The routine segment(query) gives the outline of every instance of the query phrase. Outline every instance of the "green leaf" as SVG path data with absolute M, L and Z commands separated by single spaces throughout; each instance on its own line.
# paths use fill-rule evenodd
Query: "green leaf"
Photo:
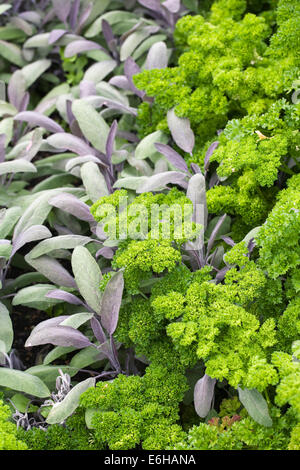
M 88 429 L 92 429 L 94 428 L 92 424 L 92 420 L 95 414 L 98 413 L 99 413 L 99 409 L 88 408 L 85 412 L 85 419 L 86 425 Z
M 64 326 L 68 326 L 72 327 L 76 329 L 78 328 L 89 320 L 94 316 L 94 314 L 90 312 L 81 312 L 79 313 L 73 314 L 68 317 L 70 318 L 65 319 L 60 325 Z
M 161 157 L 160 153 L 158 152 L 154 145 L 156 143 L 162 143 L 166 144 L 168 141 L 168 136 L 159 130 L 148 135 L 140 141 L 135 150 L 135 158 L 140 159 L 150 158 L 151 159 L 154 157 Z
M 104 176 L 101 173 L 97 164 L 93 162 L 88 162 L 83 164 L 80 171 L 83 184 L 89 197 L 91 201 L 95 202 L 102 197 L 109 194 L 109 193 Z
M 76 283 L 81 294 L 89 306 L 93 308 L 98 314 L 100 310 L 101 300 L 99 285 L 102 277 L 101 271 L 96 261 L 87 249 L 82 246 L 77 246 L 73 252 L 71 262 Z
M 17 160 L 0 163 L 0 175 L 3 175 L 8 173 L 29 172 L 35 172 L 37 171 L 34 165 L 26 160 L 24 159 L 19 159 Z
M 5 59 L 14 64 L 21 67 L 25 64 L 24 60 L 22 56 L 21 48 L 20 47 L 16 45 L 3 40 L 0 40 L 0 56 L 4 57 Z
M 44 398 L 49 397 L 50 393 L 49 389 L 41 379 L 27 372 L 2 367 L 0 370 L 0 386 L 7 387 L 11 389 L 29 394 L 37 397 Z
M 3 219 L 1 216 L 0 225 L 0 238 L 3 239 L 7 237 L 10 233 L 14 226 L 18 220 L 22 213 L 22 212 L 21 208 L 17 207 L 12 207 L 8 209 L 4 209 L 5 212 L 3 212 Z
M 89 346 L 81 350 L 76 354 L 73 356 L 70 362 L 70 366 L 73 367 L 80 369 L 90 366 L 90 365 L 95 363 L 104 359 L 106 357 L 101 352 L 94 347 L 93 346 Z
M 61 346 L 56 346 L 46 355 L 43 361 L 43 365 L 48 365 L 55 360 L 64 355 L 74 351 L 76 350 L 76 348 L 72 346 L 67 347 Z M 93 346 L 92 349 L 94 349 Z
M 39 407 L 30 404 L 30 399 L 23 395 L 19 393 L 15 393 L 10 399 L 13 404 L 17 409 L 19 411 L 22 413 L 29 412 L 33 412 L 39 409 L 37 408 Z
M 54 290 L 55 286 L 52 284 L 37 284 L 37 285 L 26 287 L 22 289 L 17 293 L 12 302 L 14 306 L 20 305 L 24 305 L 28 307 L 36 308 L 40 310 L 44 310 L 52 306 L 63 302 L 56 299 L 46 298 L 45 296 L 50 290 Z
M 74 115 L 78 122 L 80 128 L 84 135 L 95 148 L 100 151 L 105 153 L 106 143 L 107 138 L 109 130 L 109 127 L 104 120 L 96 110 L 90 104 L 83 100 L 79 99 L 74 101 L 72 105 L 72 111 Z
M 272 420 L 269 414 L 268 407 L 266 400 L 263 398 L 262 394 L 255 389 L 246 389 L 242 390 L 239 386 L 238 391 L 240 401 L 244 406 L 253 420 L 264 426 L 268 427 L 272 427 Z
M 13 342 L 14 333 L 13 335 L 13 328 L 9 313 L 9 312 L 6 307 L 1 301 L 0 304 L 0 340 L 4 342 L 5 347 L 5 351 L 7 354 L 10 350 Z
M 0 122 L 0 134 L 5 134 L 6 136 L 5 147 L 7 147 L 10 142 L 12 138 L 13 132 L 13 125 L 14 123 L 13 118 L 9 117 L 8 118 L 2 119 Z M 2 166 L 5 163 L 1 163 Z
M 10 5 L 8 4 L 2 4 L 0 7 L 0 14 L 2 14 L 13 6 Z
M 38 365 L 30 368 L 26 370 L 27 373 L 32 375 L 33 377 L 37 378 L 42 381 L 52 390 L 55 388 L 56 379 L 59 375 L 59 370 L 62 370 L 63 373 L 66 373 L 72 377 L 78 372 L 77 368 L 67 366 L 59 365 Z
M 138 21 L 138 17 L 132 13 L 123 11 L 121 10 L 115 10 L 106 13 L 96 19 L 84 34 L 85 37 L 90 38 L 98 35 L 102 30 L 102 23 L 103 19 L 104 19 L 111 25 L 130 19 L 137 19 Z
M 24 77 L 26 85 L 26 88 L 30 87 L 51 65 L 51 61 L 46 59 L 43 59 L 39 60 L 29 64 L 22 68 L 21 72 Z
M 94 241 L 90 238 L 85 236 L 75 235 L 63 235 L 55 237 L 44 240 L 38 244 L 33 248 L 29 254 L 30 258 L 34 259 L 51 252 L 54 250 L 63 249 L 73 249 L 77 246 L 84 245 L 89 242 Z
M 76 409 L 78 407 L 81 394 L 89 388 L 95 385 L 95 378 L 89 378 L 75 385 L 65 397 L 62 401 L 54 405 L 48 415 L 46 422 L 49 424 L 56 424 L 61 423 L 73 413 Z

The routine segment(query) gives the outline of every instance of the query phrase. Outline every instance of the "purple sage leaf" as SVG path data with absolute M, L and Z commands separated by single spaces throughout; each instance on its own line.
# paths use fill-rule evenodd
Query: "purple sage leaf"
M 67 30 L 59 29 L 55 29 L 51 31 L 50 34 L 48 41 L 49 45 L 53 44 L 66 34 L 68 32 Z
M 79 155 L 84 155 L 93 154 L 94 156 L 95 152 L 93 148 L 92 148 L 81 139 L 68 133 L 64 133 L 60 132 L 53 135 L 47 138 L 47 142 L 52 146 L 59 149 L 67 149 Z
M 102 298 L 101 305 L 101 309 L 100 314 L 102 323 L 104 327 L 111 336 L 113 334 L 117 326 L 122 298 L 124 285 L 123 272 L 119 271 L 113 274 L 107 284 Z
M 64 56 L 67 58 L 73 57 L 73 56 L 83 52 L 87 52 L 93 50 L 101 50 L 106 52 L 104 48 L 97 43 L 92 41 L 89 41 L 84 39 L 80 39 L 72 42 L 67 45 L 64 52 Z
M 111 159 L 114 147 L 114 143 L 117 131 L 117 122 L 118 121 L 114 120 L 109 131 L 106 142 L 106 156 L 107 162 L 111 163 Z
M 37 331 L 34 329 L 31 333 L 25 344 L 25 347 L 30 347 L 45 344 L 52 344 L 56 346 L 61 346 L 66 347 L 73 346 L 79 349 L 87 347 L 93 345 L 86 336 L 76 329 L 68 326 L 63 326 L 59 325 L 57 326 L 52 326 L 45 328 L 41 329 Z
M 73 215 L 81 220 L 89 222 L 94 222 L 94 219 L 90 212 L 89 206 L 81 201 L 72 194 L 65 193 L 61 193 L 49 199 L 49 204 Z
M 65 301 L 66 302 L 75 305 L 85 305 L 82 301 L 81 299 L 70 293 L 60 289 L 55 289 L 47 293 L 45 297 L 47 297 Z
M 52 119 L 34 111 L 23 111 L 25 112 L 21 112 L 14 117 L 14 120 L 23 121 L 27 122 L 30 126 L 37 126 L 42 127 L 47 130 L 54 133 L 59 133 L 64 132 L 64 129 Z
M 209 167 L 210 162 L 210 158 L 214 151 L 218 146 L 219 145 L 219 141 L 216 141 L 211 144 L 206 153 L 204 161 L 204 170 L 207 171 Z
M 189 171 L 186 163 L 182 156 L 179 154 L 169 146 L 165 144 L 159 143 L 154 143 L 155 147 L 159 152 L 165 156 L 170 163 L 178 169 L 183 171 L 189 173 Z
M 97 259 L 100 256 L 102 256 L 107 259 L 112 259 L 114 255 L 114 251 L 111 248 L 107 247 L 102 247 L 101 249 L 97 251 L 96 256 Z
M 179 118 L 175 113 L 174 108 L 168 111 L 167 116 L 168 125 L 172 136 L 176 144 L 183 150 L 188 153 L 192 153 L 194 147 L 195 141 L 195 137 L 193 132 L 190 126 L 190 122 L 188 118 Z
M 198 380 L 195 386 L 194 391 L 194 404 L 196 413 L 202 418 L 205 418 L 208 414 L 211 408 L 212 401 L 214 396 L 214 390 L 216 379 L 213 379 L 209 376 L 206 373 L 202 378 Z

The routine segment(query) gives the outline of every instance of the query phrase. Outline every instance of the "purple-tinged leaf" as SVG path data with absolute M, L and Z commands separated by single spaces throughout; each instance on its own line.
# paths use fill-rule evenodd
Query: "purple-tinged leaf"
M 45 297 L 53 298 L 55 299 L 62 300 L 70 304 L 77 305 L 85 305 L 83 301 L 74 295 L 70 293 L 63 290 L 58 289 L 54 289 L 46 294 Z
M 0 134 L 0 163 L 4 162 L 5 158 L 5 150 L 6 134 Z
M 233 240 L 233 239 L 227 236 L 221 236 L 220 238 L 227 244 L 232 247 L 234 247 L 236 243 Z
M 118 121 L 114 120 L 109 131 L 106 142 L 106 158 L 109 163 L 111 162 L 111 159 L 114 148 L 114 143 L 117 131 L 117 126 L 118 128 L 117 122 Z
M 52 344 L 56 346 L 61 346 L 66 347 L 73 346 L 79 349 L 89 346 L 93 345 L 86 336 L 76 329 L 68 326 L 49 326 L 51 327 L 44 328 L 37 331 L 33 330 L 31 334 L 25 343 L 25 347 L 29 347 L 46 344 Z
M 211 408 L 212 402 L 214 395 L 214 391 L 216 380 L 205 374 L 202 378 L 198 380 L 195 386 L 194 391 L 194 404 L 196 413 L 202 418 L 205 418 L 208 414 Z
M 204 161 L 204 170 L 207 171 L 209 167 L 210 159 L 210 158 L 214 151 L 218 146 L 219 145 L 219 141 L 216 141 L 211 144 L 206 153 Z
M 126 90 L 132 90 L 132 85 L 129 81 L 125 75 L 116 75 L 110 79 L 108 83 L 119 88 Z
M 29 254 L 25 256 L 26 262 L 32 266 L 37 271 L 42 274 L 48 279 L 52 282 L 61 286 L 66 287 L 76 288 L 77 286 L 73 277 L 69 273 L 56 259 L 49 256 L 44 255 L 39 257 L 40 258 L 32 259 L 30 258 Z
M 13 247 L 11 255 L 12 256 L 23 246 L 28 243 L 39 240 L 47 238 L 50 238 L 52 235 L 50 231 L 45 226 L 41 225 L 34 225 L 36 226 L 32 226 L 19 234 L 14 240 L 13 243 Z
M 20 17 L 26 21 L 27 21 L 36 25 L 37 26 L 39 26 L 41 23 L 41 14 L 37 13 L 39 12 L 31 11 L 25 11 L 27 12 L 23 12 L 19 13 L 19 17 Z
M 94 149 L 92 148 L 81 139 L 68 133 L 60 133 L 53 134 L 53 135 L 47 138 L 47 142 L 52 146 L 59 149 L 66 149 L 79 155 L 86 155 L 91 154 L 95 155 Z
M 79 17 L 75 32 L 76 32 L 78 35 L 84 25 L 88 19 L 90 15 L 93 8 L 93 2 L 90 2 L 88 6 L 84 9 Z
M 255 239 L 253 238 L 251 239 L 250 239 L 247 246 L 248 250 L 248 253 L 249 257 L 256 245 Z
M 32 138 L 29 142 L 21 156 L 21 158 L 28 160 L 26 161 L 30 161 L 35 157 L 39 150 L 42 144 L 43 140 L 43 130 L 38 128 L 37 130 L 36 128 L 32 134 Z
M 191 168 L 194 174 L 198 174 L 196 173 L 202 174 L 200 167 L 195 163 L 191 163 Z
M 99 342 L 101 344 L 105 343 L 107 340 L 106 336 L 100 323 L 96 317 L 94 315 L 90 320 L 91 326 L 94 334 L 96 338 Z
M 114 70 L 118 63 L 114 60 L 110 59 L 94 63 L 92 66 L 87 69 L 84 75 L 84 80 L 88 80 L 91 81 L 96 84 L 100 82 L 108 75 Z M 125 80 L 127 80 L 125 76 Z M 94 94 L 97 95 L 97 93 Z
M 97 94 L 97 93 L 94 82 L 92 81 L 86 80 L 82 80 L 80 83 L 79 87 L 80 89 L 80 98 L 84 98 L 88 96 L 92 96 Z
M 148 9 L 158 12 L 161 12 L 162 10 L 161 4 L 159 0 L 138 0 L 138 1 L 140 4 Z
M 89 222 L 94 222 L 94 219 L 90 212 L 89 206 L 71 194 L 65 193 L 61 193 L 49 199 L 49 204 L 73 215 L 81 220 Z
M 51 31 L 50 34 L 48 41 L 49 45 L 51 45 L 53 44 L 61 38 L 66 34 L 69 32 L 67 30 L 59 29 L 55 29 Z
M 26 91 L 26 84 L 25 79 L 21 71 L 17 69 L 11 76 L 9 81 L 7 90 L 8 94 L 9 102 L 18 110 L 20 110 L 21 104 L 22 101 Z
M 66 102 L 66 112 L 67 120 L 70 127 L 72 124 L 76 119 L 72 111 L 72 101 L 67 99 Z
M 47 328 L 51 327 L 58 326 L 65 320 L 70 317 L 68 316 L 70 315 L 60 315 L 62 316 L 53 317 L 43 321 L 37 324 L 33 329 L 31 333 L 36 333 L 42 330 L 47 330 Z
M 207 248 L 207 256 L 208 256 L 211 250 L 214 243 L 216 237 L 222 225 L 225 220 L 227 215 L 225 214 L 221 217 L 220 217 L 211 234 L 208 241 Z
M 80 39 L 72 42 L 67 45 L 64 52 L 64 55 L 67 59 L 83 52 L 87 52 L 93 50 L 101 50 L 106 52 L 104 48 L 95 42 L 86 40 L 84 39 Z
M 229 271 L 231 269 L 230 266 L 226 266 L 220 270 L 215 277 L 216 281 L 218 282 L 222 282 L 228 270 Z
M 109 48 L 112 42 L 115 41 L 115 37 L 113 33 L 112 29 L 109 23 L 104 19 L 102 21 L 102 32 L 105 40 Z
M 130 57 L 129 57 L 125 60 L 124 67 L 124 72 L 129 84 L 131 91 L 136 94 L 136 95 L 142 99 L 145 95 L 145 92 L 136 88 L 133 82 L 132 77 L 140 72 L 140 68 L 139 67 L 134 60 Z
M 136 134 L 130 132 L 118 130 L 117 132 L 117 136 L 124 139 L 130 141 L 128 142 L 138 143 L 139 141 L 139 139 Z
M 176 13 L 179 11 L 181 4 L 180 0 L 166 0 L 161 4 L 172 13 Z
M 12 25 L 24 32 L 27 36 L 31 36 L 33 33 L 33 29 L 31 25 L 28 22 L 21 18 L 16 16 L 17 17 L 11 17 L 10 20 L 11 25 Z
M 165 43 L 161 41 L 154 43 L 150 48 L 148 53 L 147 56 L 144 68 L 148 70 L 157 69 L 162 69 L 167 67 L 168 63 L 168 54 L 167 47 Z
M 167 116 L 168 126 L 170 130 L 172 136 L 176 144 L 183 150 L 191 154 L 194 147 L 195 141 L 195 137 L 193 132 L 190 126 L 190 122 L 188 118 L 179 118 L 175 113 L 174 108 L 168 111 Z
M 164 155 L 171 164 L 180 170 L 189 173 L 189 171 L 186 163 L 182 156 L 179 154 L 169 146 L 165 144 L 159 143 L 154 143 L 155 147 L 160 153 Z
M 80 4 L 80 0 L 74 0 L 70 13 L 69 22 L 71 29 L 74 30 L 76 26 L 77 20 L 79 13 Z
M 122 298 L 124 285 L 123 272 L 119 271 L 113 274 L 107 284 L 102 298 L 101 305 L 101 309 L 100 314 L 102 323 L 104 327 L 111 336 L 113 334 L 117 326 Z
M 112 259 L 114 256 L 114 252 L 111 248 L 107 247 L 102 247 L 101 249 L 97 251 L 96 256 L 97 259 L 100 255 L 101 256 L 107 259 Z
M 111 100 L 106 98 L 98 97 L 98 103 L 103 102 L 101 103 L 109 108 L 119 110 L 122 112 L 128 113 L 134 116 L 137 116 L 137 109 L 132 107 L 127 106 L 117 101 Z
M 59 133 L 64 132 L 64 129 L 52 119 L 34 111 L 23 111 L 25 112 L 21 112 L 14 117 L 14 120 L 27 122 L 31 127 L 37 126 L 42 127 L 47 130 L 54 133 Z
M 211 189 L 211 188 L 219 183 L 219 179 L 217 174 L 218 173 L 214 172 L 209 181 L 209 189 Z
M 71 260 L 72 268 L 79 291 L 86 302 L 95 312 L 99 313 L 101 306 L 101 294 L 99 289 L 99 285 L 102 278 L 102 274 L 99 265 L 89 251 L 84 246 L 77 246 L 73 251 Z
M 55 14 L 56 14 L 60 21 L 65 22 L 70 12 L 72 5 L 72 1 L 70 0 L 52 0 L 53 7 Z
M 176 184 L 186 189 L 187 187 L 186 179 L 186 175 L 183 173 L 175 171 L 168 171 L 166 172 L 160 173 L 147 178 L 147 180 L 142 182 L 142 184 L 137 188 L 136 192 L 140 194 L 141 193 L 153 191 L 159 191 L 166 188 L 168 184 Z
M 21 112 L 26 111 L 27 108 L 29 103 L 30 97 L 29 92 L 25 92 L 25 93 L 20 103 L 19 111 Z

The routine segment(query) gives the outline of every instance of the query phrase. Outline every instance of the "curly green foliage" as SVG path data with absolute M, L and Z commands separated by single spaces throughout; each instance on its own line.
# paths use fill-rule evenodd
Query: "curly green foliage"
M 11 411 L 8 405 L 5 404 L 1 398 L 0 401 L 0 450 L 27 450 L 27 446 L 25 440 L 21 440 L 17 434 L 17 428 L 16 424 L 12 422 L 11 417 Z
M 276 393 L 275 402 L 280 406 L 288 404 L 292 407 L 292 411 L 300 422 L 300 374 L 299 349 L 295 356 L 285 353 L 281 351 L 277 351 L 272 354 L 272 362 L 278 370 L 280 382 L 276 389 Z
M 112 195 L 101 198 L 91 208 L 91 212 L 96 221 L 103 224 L 103 229 L 109 234 L 109 226 L 116 226 L 116 237 L 120 238 L 118 249 L 114 257 L 112 265 L 116 268 L 125 268 L 124 274 L 125 286 L 128 292 L 132 294 L 138 293 L 140 284 L 151 277 L 153 273 L 158 274 L 173 270 L 181 260 L 181 255 L 178 248 L 186 241 L 195 238 L 200 228 L 194 223 L 184 223 L 191 219 L 193 208 L 191 201 L 179 189 L 173 188 L 167 194 L 161 193 L 155 195 L 151 193 L 145 193 L 136 197 L 131 203 L 127 205 L 127 191 L 123 190 L 115 191 Z M 152 214 L 155 209 L 156 215 Z
M 98 450 L 102 448 L 99 443 L 95 444 L 92 438 L 92 434 L 86 427 L 84 414 L 81 410 L 77 410 L 75 414 L 68 418 L 64 426 L 57 424 L 48 426 L 46 429 L 42 429 L 35 427 L 25 431 L 22 427 L 18 431 L 18 436 L 24 440 L 30 450 Z
M 96 410 L 92 419 L 92 426 L 95 440 L 112 450 L 122 450 L 131 449 L 141 444 L 144 449 L 164 449 L 183 438 L 184 434 L 181 428 L 177 423 L 178 419 L 179 404 L 183 397 L 187 387 L 186 380 L 180 366 L 175 367 L 172 361 L 173 370 L 167 365 L 153 362 L 147 368 L 144 376 L 128 376 L 120 375 L 111 382 L 99 382 L 95 388 L 91 388 L 82 394 L 80 402 L 83 408 Z
M 299 15 L 295 14 L 292 22 L 282 14 L 285 2 L 279 1 L 277 33 L 273 36 L 266 17 L 258 15 L 246 11 L 247 4 L 246 0 L 214 1 L 208 20 L 200 15 L 192 16 L 186 15 L 177 22 L 174 35 L 177 47 L 182 53 L 179 58 L 177 67 L 160 70 L 145 71 L 134 77 L 135 85 L 156 98 L 152 107 L 143 105 L 138 118 L 141 130 L 150 132 L 164 125 L 166 112 L 174 106 L 178 116 L 189 118 L 196 136 L 201 136 L 202 145 L 214 135 L 218 129 L 225 126 L 229 116 L 233 114 L 237 117 L 247 113 L 264 113 L 271 103 L 285 91 L 297 77 L 298 71 L 297 53 L 286 46 L 290 39 L 294 44 L 297 37 L 297 25 L 299 31 Z M 289 2 L 293 10 L 298 11 L 297 0 Z M 266 45 L 271 36 L 273 40 L 271 48 Z M 276 8 L 273 1 L 271 7 Z
M 226 274 L 224 285 L 205 280 L 201 282 L 192 281 L 185 293 L 179 293 L 175 290 L 151 297 L 151 303 L 155 315 L 160 317 L 164 316 L 169 322 L 166 326 L 166 332 L 171 338 L 183 364 L 190 366 L 200 359 L 204 361 L 207 374 L 220 380 L 226 378 L 233 387 L 243 384 L 245 388 L 256 388 L 262 391 L 270 384 L 276 384 L 278 380 L 277 373 L 273 365 L 268 360 L 273 347 L 277 342 L 274 318 L 267 316 L 264 320 L 264 311 L 259 308 L 260 298 L 265 295 L 265 287 L 268 282 L 262 270 L 245 256 L 246 246 L 241 243 L 241 249 L 233 248 L 234 253 L 227 257 L 231 262 L 242 266 L 233 268 Z M 173 299 L 177 299 L 176 306 Z M 172 318 L 176 319 L 175 323 Z
M 300 297 L 296 297 L 296 298 L 292 300 L 284 311 L 279 319 L 278 324 L 278 336 L 280 345 L 283 350 L 288 351 L 290 348 L 291 343 L 299 339 L 300 335 Z
M 153 273 L 162 273 L 165 271 L 172 271 L 181 260 L 181 252 L 173 247 L 171 241 L 163 240 L 160 242 L 156 240 L 144 240 L 142 241 L 130 241 L 120 246 L 115 255 L 112 264 L 114 268 L 125 268 L 124 273 L 125 286 L 129 293 L 134 294 L 139 293 L 139 287 L 142 281 L 150 278 Z
M 288 187 L 279 193 L 278 200 L 268 217 L 265 224 L 261 228 L 256 238 L 257 243 L 260 248 L 259 252 L 260 256 L 260 264 L 268 273 L 274 279 L 291 271 L 296 270 L 300 263 L 300 247 L 299 243 L 300 223 L 300 174 L 294 176 L 288 180 Z
M 178 443 L 172 448 L 179 450 L 286 450 L 289 443 L 291 426 L 295 425 L 295 419 L 287 414 L 281 417 L 279 409 L 272 407 L 270 411 L 272 416 L 274 425 L 269 428 L 256 423 L 252 418 L 248 417 L 241 419 L 238 415 L 236 419 L 226 416 L 222 418 L 214 418 L 208 424 L 202 423 L 198 426 L 193 426 L 187 435 L 186 440 Z
M 118 190 L 109 196 L 104 196 L 92 205 L 91 212 L 96 221 L 103 224 L 103 229 L 109 236 L 109 225 L 116 226 L 116 238 L 121 240 L 128 239 L 145 239 L 150 238 L 160 240 L 164 239 L 175 240 L 180 245 L 186 241 L 196 236 L 196 224 L 184 225 L 183 222 L 191 218 L 193 207 L 191 201 L 180 191 L 176 188 L 172 188 L 167 194 L 163 193 L 154 194 L 150 192 L 141 194 L 136 197 L 129 203 L 127 190 Z
M 267 113 L 250 115 L 242 119 L 229 121 L 219 140 L 220 144 L 211 157 L 210 162 L 218 162 L 217 175 L 231 185 L 213 187 L 207 193 L 208 210 L 213 213 L 220 213 L 224 211 L 233 215 L 240 216 L 247 225 L 258 225 L 264 221 L 273 204 L 274 197 L 278 189 L 272 187 L 277 178 L 279 170 L 291 172 L 287 165 L 288 158 L 293 157 L 297 159 L 299 144 L 299 105 L 290 105 L 283 98 L 271 105 Z

